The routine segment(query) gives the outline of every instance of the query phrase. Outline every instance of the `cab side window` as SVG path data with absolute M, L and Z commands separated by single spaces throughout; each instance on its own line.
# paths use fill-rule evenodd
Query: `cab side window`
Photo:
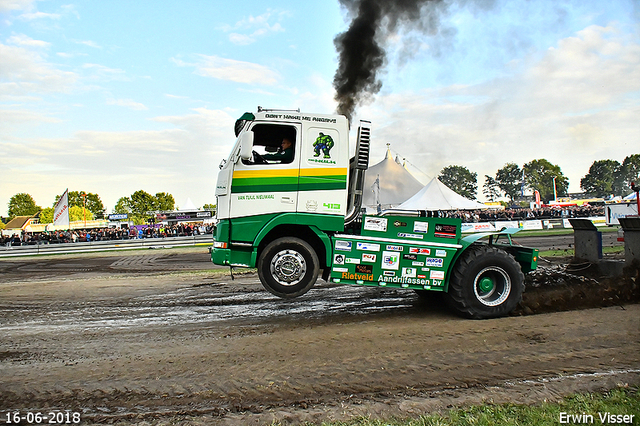
M 263 164 L 287 164 L 292 162 L 295 156 L 296 131 L 295 127 L 286 125 L 266 124 L 257 124 L 250 130 L 254 132 L 254 142 L 251 160 L 243 160 L 243 163 L 248 165 Z

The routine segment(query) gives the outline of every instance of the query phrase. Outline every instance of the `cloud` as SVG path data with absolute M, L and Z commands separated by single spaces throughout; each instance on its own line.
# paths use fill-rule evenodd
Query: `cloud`
M 275 71 L 265 66 L 253 63 L 223 58 L 216 56 L 198 55 L 199 60 L 195 63 L 188 63 L 178 58 L 171 59 L 176 65 L 186 67 L 194 67 L 197 75 L 214 78 L 227 81 L 232 81 L 238 83 L 260 85 L 273 85 L 277 83 L 280 78 L 279 74 Z
M 86 130 L 77 132 L 70 137 L 9 140 L 0 137 L 0 179 L 4 182 L 2 194 L 9 197 L 28 188 L 30 193 L 40 205 L 51 205 L 53 197 L 67 187 L 72 188 L 81 181 L 82 189 L 99 194 L 107 207 L 111 209 L 119 197 L 128 196 L 140 188 L 152 193 L 163 191 L 171 193 L 181 202 L 182 197 L 191 197 L 198 206 L 208 202 L 215 203 L 215 174 L 221 158 L 226 158 L 235 139 L 233 131 L 234 118 L 224 111 L 198 108 L 185 115 L 155 117 L 154 122 L 173 125 L 174 129 L 115 132 Z M 26 121 L 30 118 L 27 112 L 21 119 Z
M 103 65 L 91 63 L 82 64 L 82 68 L 89 71 L 92 75 L 89 77 L 95 80 L 106 81 L 129 81 L 125 71 L 120 69 L 110 68 Z
M 41 40 L 36 40 L 29 37 L 23 34 L 15 34 L 10 37 L 6 40 L 10 44 L 31 47 L 44 48 L 48 47 L 52 44 Z
M 39 53 L 23 47 L 11 46 L 0 43 L 0 58 L 4 58 L 0 67 L 0 100 L 5 96 L 21 96 L 32 93 L 50 93 L 67 91 L 76 83 L 77 75 L 72 72 L 59 70 L 52 64 L 47 62 Z
M 285 30 L 280 23 L 286 18 L 292 15 L 288 12 L 269 9 L 261 15 L 257 16 L 249 16 L 237 22 L 232 26 L 227 25 L 220 28 L 225 32 L 229 32 L 229 39 L 233 44 L 240 45 L 248 45 L 254 43 L 258 38 L 266 36 L 273 33 L 284 32 Z M 278 22 L 270 23 L 274 20 Z
M 194 108 L 192 114 L 177 116 L 162 116 L 154 118 L 153 121 L 164 123 L 169 123 L 188 132 L 191 138 L 199 138 L 202 140 L 216 140 L 225 139 L 226 134 L 232 135 L 235 119 L 225 111 L 217 110 L 212 110 L 205 108 Z
M 60 14 L 51 13 L 37 12 L 32 12 L 28 13 L 25 13 L 20 15 L 20 19 L 23 20 L 27 21 L 31 21 L 43 19 L 50 19 L 57 20 L 61 18 Z
M 126 107 L 133 110 L 149 110 L 144 104 L 136 102 L 131 99 L 111 99 L 106 100 L 107 105 L 113 105 Z
M 74 43 L 90 47 L 98 49 L 99 49 L 103 48 L 95 42 L 94 42 L 90 40 L 74 40 Z
M 13 10 L 30 10 L 35 0 L 0 0 L 0 13 L 4 13 L 9 12 Z
M 607 27 L 591 26 L 559 42 L 556 47 L 548 49 L 540 59 L 527 58 L 516 72 L 506 70 L 502 77 L 472 85 L 446 87 L 419 92 L 379 95 L 373 104 L 361 108 L 359 116 L 372 119 L 375 124 L 376 145 L 372 152 L 372 161 L 384 154 L 385 144 L 390 143 L 393 150 L 405 156 L 428 176 L 437 176 L 442 168 L 451 165 L 462 165 L 481 176 L 494 174 L 509 161 L 521 165 L 535 159 L 544 158 L 559 166 L 570 181 L 570 191 L 579 191 L 579 182 L 594 161 L 602 159 L 624 160 L 626 156 L 638 153 L 637 143 L 640 133 L 637 122 L 640 105 L 640 43 L 619 34 L 612 25 Z

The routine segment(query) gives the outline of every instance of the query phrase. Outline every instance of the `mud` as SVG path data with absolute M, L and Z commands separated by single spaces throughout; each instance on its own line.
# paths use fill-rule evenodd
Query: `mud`
M 424 302 L 411 291 L 335 285 L 321 281 L 305 296 L 291 301 L 280 300 L 263 290 L 254 273 L 228 275 L 230 270 L 212 266 L 203 248 L 94 255 L 56 256 L 0 261 L 0 423 L 8 410 L 34 411 L 69 410 L 81 413 L 83 424 L 222 424 L 226 425 L 315 422 L 343 420 L 362 415 L 376 417 L 413 416 L 467 404 L 490 402 L 532 403 L 557 399 L 569 393 L 640 385 L 640 311 L 637 269 L 615 279 L 574 274 L 568 262 L 550 263 L 528 277 L 524 300 L 511 317 L 473 322 L 454 316 L 437 297 Z

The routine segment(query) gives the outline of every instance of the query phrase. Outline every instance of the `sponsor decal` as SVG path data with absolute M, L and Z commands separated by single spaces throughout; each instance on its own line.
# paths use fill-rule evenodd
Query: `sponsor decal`
M 340 210 L 341 204 L 337 203 L 323 203 L 323 207 L 327 210 Z
M 260 194 L 258 195 L 240 195 L 236 198 L 239 200 L 262 200 L 271 199 L 272 201 L 276 197 L 272 194 Z
M 433 270 L 431 271 L 430 272 L 430 278 L 433 279 L 444 279 L 444 271 L 437 271 Z
M 350 264 L 360 264 L 360 259 L 358 258 L 346 258 L 345 261 L 345 263 Z
M 317 211 L 318 206 L 318 202 L 315 200 L 308 200 L 306 203 L 306 210 L 309 211 Z
M 320 157 L 322 150 L 323 158 L 326 159 L 331 159 L 330 151 L 334 146 L 335 144 L 332 137 L 330 135 L 326 135 L 323 133 L 321 131 L 313 144 L 315 155 L 314 153 L 314 157 Z
M 356 245 L 357 250 L 374 251 L 378 252 L 379 250 L 380 252 L 380 245 L 378 244 L 363 242 L 357 242 L 357 247 Z
M 404 268 L 403 266 L 402 271 L 402 277 L 406 277 L 415 278 L 417 273 L 417 269 L 415 268 Z
M 457 225 L 437 224 L 436 223 L 434 231 L 434 236 L 442 238 L 456 238 L 457 230 Z
M 327 159 L 309 158 L 306 160 L 309 162 L 315 163 L 330 164 L 337 164 L 335 160 Z
M 425 266 L 434 267 L 442 267 L 443 265 L 443 259 L 441 258 L 426 258 L 425 261 Z
M 366 274 L 372 274 L 373 272 L 373 265 L 356 265 L 356 271 L 357 273 Z
M 383 271 L 384 276 L 395 276 L 395 272 L 391 271 Z
M 363 228 L 366 230 L 372 231 L 387 232 L 387 225 L 388 219 L 384 218 L 372 217 L 365 217 Z
M 361 274 L 355 273 L 343 272 L 341 276 L 341 279 L 351 280 L 355 280 L 372 281 L 374 277 L 373 274 Z
M 396 235 L 400 238 L 406 238 L 419 239 L 423 239 L 423 235 L 414 234 L 408 233 L 399 233 Z
M 424 262 L 414 261 L 413 263 L 412 261 L 412 266 L 422 267 L 425 266 Z
M 384 251 L 382 254 L 382 262 L 381 269 L 399 270 L 399 263 L 400 257 L 399 253 L 391 251 Z
M 338 240 L 337 242 L 336 240 L 335 248 L 336 250 L 347 251 L 351 251 L 352 247 L 352 242 L 350 241 L 344 241 Z
M 407 226 L 407 223 L 406 222 L 396 221 L 394 223 L 395 228 L 396 227 L 403 227 Z
M 418 278 L 425 279 L 426 277 L 426 275 L 417 275 Z
M 363 253 L 362 257 L 362 261 L 365 262 L 369 262 L 374 263 L 376 260 L 376 256 L 375 254 Z
M 411 277 L 400 277 L 394 276 L 392 277 L 385 274 L 378 277 L 378 282 L 393 283 L 405 284 L 424 285 L 430 285 L 430 280 L 426 279 L 417 278 Z
M 420 269 L 422 270 L 420 271 L 426 271 L 424 272 L 429 271 L 430 271 L 430 268 L 426 267 L 424 267 Z
M 403 246 L 393 245 L 387 245 L 385 250 L 396 251 L 402 252 L 403 250 Z
M 410 260 L 417 260 L 417 255 L 413 254 L 404 254 L 403 257 L 403 259 Z
M 338 267 L 334 267 L 333 270 L 335 272 L 347 272 L 349 271 L 348 268 Z
M 410 247 L 409 250 L 410 253 L 423 254 L 429 255 L 431 254 L 431 250 L 428 248 L 422 248 Z
M 334 255 L 333 263 L 336 265 L 344 265 L 345 263 L 345 256 L 341 254 L 338 254 Z
M 427 233 L 428 231 L 428 222 L 424 222 L 416 221 L 414 224 L 413 232 L 420 233 Z
M 434 279 L 432 281 L 434 286 L 441 286 L 443 285 L 443 281 Z
M 436 249 L 436 254 L 434 254 L 438 257 L 442 257 L 443 258 L 447 257 L 447 253 L 446 250 L 442 250 L 438 249 L 437 251 Z

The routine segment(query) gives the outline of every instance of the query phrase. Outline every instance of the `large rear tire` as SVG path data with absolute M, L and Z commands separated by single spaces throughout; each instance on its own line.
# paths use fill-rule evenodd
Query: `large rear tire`
M 282 298 L 293 298 L 305 294 L 316 282 L 319 272 L 319 261 L 314 249 L 306 241 L 293 237 L 283 237 L 273 241 L 266 246 L 258 261 L 257 267 L 260 280 L 264 287 L 273 294 Z
M 513 257 L 505 251 L 489 246 L 480 246 L 468 250 L 463 254 L 454 267 L 449 285 L 448 294 L 449 305 L 460 314 L 466 317 L 476 319 L 497 318 L 508 314 L 521 302 L 524 289 L 524 276 L 519 265 Z

